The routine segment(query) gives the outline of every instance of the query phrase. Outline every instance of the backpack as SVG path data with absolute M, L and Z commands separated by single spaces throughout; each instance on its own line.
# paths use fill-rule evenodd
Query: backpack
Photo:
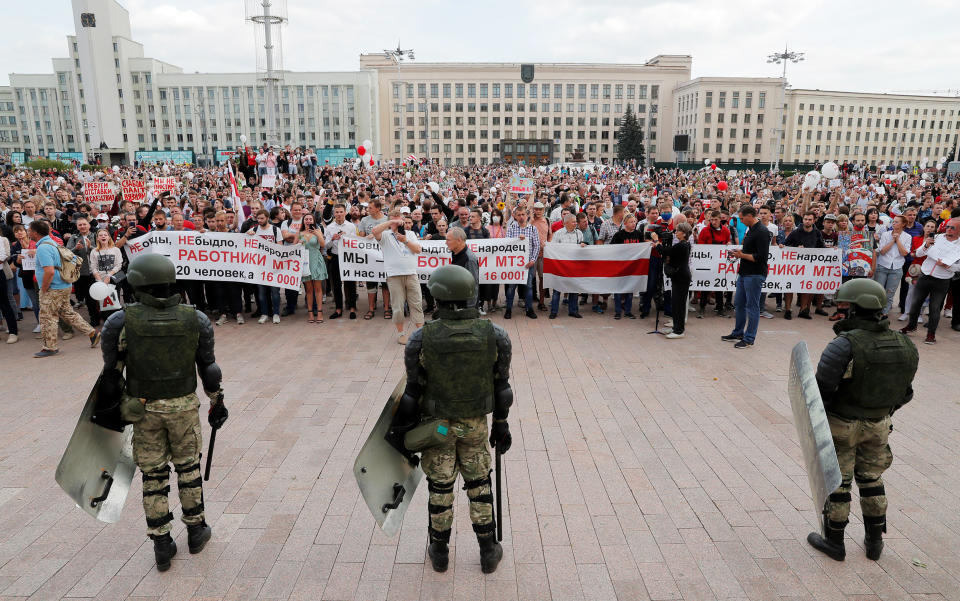
M 75 255 L 74 253 L 63 246 L 50 242 L 43 242 L 55 247 L 59 253 L 61 261 L 60 274 L 61 279 L 66 283 L 74 283 L 79 279 L 80 273 L 80 269 L 83 263 L 83 259 Z

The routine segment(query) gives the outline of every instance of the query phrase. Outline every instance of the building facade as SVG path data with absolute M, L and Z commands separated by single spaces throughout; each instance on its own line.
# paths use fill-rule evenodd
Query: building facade
M 487 164 L 514 155 L 551 156 L 555 161 L 568 159 L 577 150 L 586 160 L 609 162 L 617 157 L 616 133 L 628 105 L 636 112 L 647 139 L 648 155 L 660 160 L 672 160 L 670 139 L 673 115 L 672 92 L 677 85 L 690 79 L 690 56 L 658 56 L 641 65 L 587 64 L 533 64 L 533 77 L 528 83 L 521 78 L 521 63 L 400 63 L 382 54 L 365 54 L 360 57 L 360 69 L 374 73 L 377 81 L 379 122 L 374 140 L 376 156 L 391 161 L 413 154 L 447 165 Z M 543 140 L 552 141 L 552 149 L 542 152 Z M 502 147 L 507 139 L 514 150 L 508 151 Z M 534 154 L 526 152 L 531 143 L 538 149 Z
M 499 161 L 534 164 L 564 161 L 576 156 L 596 163 L 616 160 L 619 124 L 628 107 L 634 111 L 644 132 L 648 160 L 664 163 L 710 159 L 720 163 L 757 164 L 855 160 L 875 164 L 936 162 L 953 148 L 960 130 L 960 98 L 789 89 L 782 78 L 691 77 L 691 56 L 662 54 L 642 64 L 400 63 L 389 53 L 361 54 L 357 72 L 284 72 L 273 107 L 267 106 L 267 90 L 256 73 L 185 73 L 180 67 L 145 56 L 143 46 L 132 39 L 129 14 L 116 0 L 71 0 L 76 33 L 67 37 L 67 57 L 52 59 L 52 74 L 10 74 L 10 85 L 0 87 L 0 154 L 61 157 L 116 163 L 133 163 L 138 152 L 189 151 L 198 159 L 217 160 L 240 144 L 241 135 L 256 147 L 267 142 L 267 114 L 277 115 L 280 144 L 313 148 L 338 162 L 366 138 L 372 139 L 374 159 L 403 161 L 411 155 L 446 165 L 488 164 Z M 674 135 L 689 135 L 688 151 L 673 151 Z

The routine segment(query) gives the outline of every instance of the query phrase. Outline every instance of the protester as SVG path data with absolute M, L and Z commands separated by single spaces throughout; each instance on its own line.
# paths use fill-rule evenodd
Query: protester
M 528 214 L 527 209 L 518 206 L 513 212 L 513 221 L 508 225 L 506 238 L 528 239 L 528 260 L 524 267 L 527 271 L 526 283 L 521 285 L 524 289 L 526 316 L 532 319 L 536 319 L 537 315 L 533 308 L 533 289 L 535 277 L 535 270 L 540 253 L 540 235 L 536 226 L 527 223 Z M 506 301 L 504 319 L 511 319 L 513 303 L 518 284 L 507 284 L 506 289 Z
M 560 244 L 575 244 L 586 248 L 583 232 L 576 227 L 578 221 L 571 212 L 565 212 L 562 221 L 563 227 L 554 232 L 551 239 L 551 243 Z M 568 313 L 570 317 L 579 319 L 583 318 L 578 309 L 579 294 L 570 291 L 567 295 Z M 563 290 L 552 290 L 549 319 L 556 319 L 559 309 L 562 294 Z
M 323 285 L 327 278 L 327 272 L 322 250 L 326 244 L 321 227 L 316 224 L 314 214 L 306 213 L 303 217 L 303 227 L 298 233 L 299 240 L 303 243 L 307 253 L 308 270 L 302 274 L 302 280 L 305 292 L 306 305 L 308 317 L 308 323 L 323 323 L 322 305 Z
M 614 234 L 610 244 L 616 245 L 621 244 L 638 244 L 643 242 L 643 233 L 637 229 L 637 219 L 635 214 L 628 212 L 624 218 L 622 224 L 622 228 Z M 626 293 L 614 293 L 614 308 L 615 310 L 614 319 L 619 320 L 623 315 L 629 319 L 636 319 L 636 317 L 632 312 L 632 307 L 634 292 Z M 655 275 L 648 273 L 648 281 Z
M 399 344 L 406 344 L 407 336 L 404 332 L 404 303 L 408 304 L 415 330 L 423 325 L 424 319 L 418 276 L 416 270 L 416 255 L 421 252 L 421 247 L 415 233 L 405 230 L 401 209 L 392 209 L 387 220 L 371 228 L 371 234 L 380 244 L 383 253 L 384 263 L 390 294 L 385 295 L 385 299 L 392 299 L 392 318 L 397 331 Z
M 689 289 L 692 278 L 689 265 L 691 246 L 688 240 L 692 233 L 693 229 L 689 223 L 680 223 L 675 230 L 675 240 L 672 245 L 666 246 L 660 243 L 657 233 L 651 233 L 651 240 L 656 245 L 658 251 L 665 261 L 665 274 L 670 278 L 672 286 L 672 322 L 667 322 L 666 327 L 672 327 L 672 331 L 666 334 L 666 339 L 676 339 L 684 337 L 687 311 Z
M 736 340 L 735 348 L 745 348 L 754 345 L 759 324 L 760 304 L 762 285 L 766 278 L 770 239 L 769 231 L 758 221 L 756 209 L 751 206 L 744 206 L 739 210 L 740 222 L 748 227 L 743 238 L 742 249 L 731 252 L 731 257 L 741 260 L 735 295 L 736 320 L 733 331 L 720 339 L 727 341 Z
M 924 258 L 921 268 L 922 274 L 917 282 L 915 294 L 909 316 L 908 325 L 900 331 L 905 334 L 916 331 L 918 319 L 923 302 L 929 297 L 930 303 L 925 344 L 936 344 L 935 336 L 944 302 L 950 285 L 950 279 L 960 272 L 960 218 L 953 218 L 947 223 L 944 234 L 937 235 L 934 240 L 916 249 L 916 256 Z

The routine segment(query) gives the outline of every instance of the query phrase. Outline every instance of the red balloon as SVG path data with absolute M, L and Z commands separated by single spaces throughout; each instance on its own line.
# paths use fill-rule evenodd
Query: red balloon
M 714 164 L 711 164 L 711 170 L 716 170 L 717 168 L 718 167 Z
M 374 166 L 374 159 L 371 158 L 369 162 L 369 164 L 371 167 Z
M 362 157 L 366 152 L 366 148 L 361 145 L 357 147 L 357 151 L 358 155 Z
M 886 185 L 890 185 L 891 184 L 891 180 L 889 179 L 885 179 L 885 183 Z
M 720 181 L 717 185 L 718 190 L 722 191 L 726 191 L 728 187 L 728 185 L 726 181 Z

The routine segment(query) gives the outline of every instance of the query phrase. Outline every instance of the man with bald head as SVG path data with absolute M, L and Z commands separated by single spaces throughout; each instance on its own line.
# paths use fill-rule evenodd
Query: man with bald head
M 946 296 L 950 288 L 952 278 L 960 272 L 960 217 L 954 217 L 946 223 L 945 232 L 932 239 L 928 238 L 923 245 L 916 249 L 916 257 L 925 257 L 921 267 L 922 273 L 916 283 L 908 324 L 900 331 L 905 334 L 916 331 L 918 320 L 924 301 L 929 297 L 929 318 L 927 324 L 927 335 L 924 342 L 931 345 L 936 343 L 935 335 Z

